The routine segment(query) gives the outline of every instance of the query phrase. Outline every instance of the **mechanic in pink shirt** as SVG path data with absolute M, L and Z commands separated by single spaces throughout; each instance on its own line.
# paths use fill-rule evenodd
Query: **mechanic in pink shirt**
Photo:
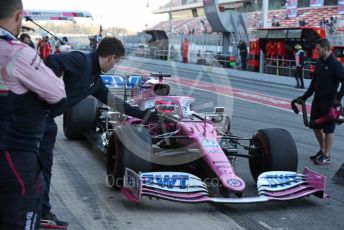
M 53 72 L 45 66 L 35 50 L 17 40 L 21 27 L 23 6 L 21 0 L 0 0 L 0 117 L 0 230 L 30 230 L 39 228 L 41 207 L 42 187 L 41 165 L 38 152 L 43 133 L 45 117 L 48 113 L 53 116 L 62 113 L 65 107 L 66 97 L 63 81 L 55 76 Z

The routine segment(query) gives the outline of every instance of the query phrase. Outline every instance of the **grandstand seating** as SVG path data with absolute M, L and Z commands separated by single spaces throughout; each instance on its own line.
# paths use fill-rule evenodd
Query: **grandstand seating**
M 281 27 L 292 27 L 299 26 L 299 20 L 305 20 L 308 26 L 319 27 L 320 20 L 324 18 L 328 20 L 332 16 L 336 16 L 338 21 L 336 31 L 338 33 L 344 33 L 344 24 L 340 22 L 344 20 L 344 15 L 337 15 L 337 6 L 324 6 L 326 7 L 310 8 L 298 8 L 298 17 L 294 18 L 286 18 L 286 10 L 273 10 L 269 11 L 268 17 L 268 21 L 271 25 L 272 17 L 274 16 L 278 18 Z M 204 28 L 201 22 L 202 19 L 205 23 L 206 31 L 211 34 L 212 30 L 211 27 L 205 16 L 196 18 L 176 20 L 172 20 L 172 29 L 173 33 L 178 33 L 189 34 L 194 28 L 194 34 L 196 35 L 204 33 Z M 248 13 L 248 30 L 253 31 L 260 26 L 261 22 L 261 11 L 256 12 L 252 12 Z M 150 28 L 153 29 L 157 29 L 162 30 L 169 31 L 169 21 L 163 21 Z
M 205 24 L 206 31 L 209 33 L 213 32 L 209 23 L 206 18 L 207 17 L 197 17 L 199 18 L 187 19 L 173 20 L 172 23 L 172 29 L 173 33 L 180 34 L 180 33 L 187 34 L 191 33 L 193 29 L 195 35 L 203 34 L 205 30 L 201 22 L 201 20 L 203 20 Z M 163 21 L 150 28 L 151 29 L 162 30 L 169 31 L 169 21 Z
M 289 27 L 298 26 L 299 24 L 298 25 L 299 20 L 304 20 L 306 21 L 308 26 L 319 27 L 320 20 L 324 18 L 328 20 L 331 17 L 329 16 L 333 16 L 337 17 L 337 20 L 342 20 L 344 19 L 344 15 L 337 15 L 337 7 L 335 6 L 326 6 L 328 7 L 308 8 L 302 8 L 298 9 L 298 17 L 294 18 L 290 18 L 286 19 L 286 15 L 285 10 L 281 10 L 269 11 L 268 20 L 271 24 L 271 20 L 274 15 L 278 18 L 281 25 L 281 27 Z M 253 20 L 256 16 L 255 17 L 255 13 L 249 13 L 249 21 L 250 25 L 249 27 L 253 28 L 253 23 L 252 25 Z M 261 18 L 261 12 L 258 12 L 259 18 Z
M 180 6 L 181 4 L 181 0 L 170 0 L 169 2 L 159 8 L 162 9 L 167 9 L 171 6 L 172 7 Z

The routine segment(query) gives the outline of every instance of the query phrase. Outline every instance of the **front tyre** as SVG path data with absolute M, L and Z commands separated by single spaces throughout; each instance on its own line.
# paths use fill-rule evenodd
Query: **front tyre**
M 108 185 L 117 188 L 121 188 L 123 185 L 123 179 L 126 167 L 133 170 L 137 173 L 144 172 L 148 172 L 152 171 L 152 163 L 151 159 L 152 155 L 152 150 L 151 135 L 147 129 L 139 126 L 120 126 L 115 130 L 111 136 L 109 141 L 109 145 L 107 153 L 107 181 Z
M 258 176 L 262 173 L 268 171 L 297 171 L 298 161 L 298 154 L 295 142 L 290 134 L 287 130 L 278 128 L 271 128 L 269 129 L 265 129 L 259 130 L 253 135 L 252 140 L 256 150 L 250 152 L 249 154 L 255 156 L 252 158 L 250 158 L 249 163 L 251 174 L 254 180 L 257 181 Z

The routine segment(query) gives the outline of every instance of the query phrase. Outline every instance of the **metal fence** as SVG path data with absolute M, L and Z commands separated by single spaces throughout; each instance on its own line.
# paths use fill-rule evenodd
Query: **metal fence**
M 269 73 L 270 74 L 287 76 L 292 77 L 294 76 L 296 63 L 295 60 L 282 59 L 274 58 L 266 58 L 265 67 L 265 73 Z M 312 61 L 304 61 L 304 66 L 302 71 L 302 75 L 306 78 L 310 78 L 311 74 L 311 66 L 316 64 Z
M 221 34 L 209 34 L 205 33 L 207 34 L 197 35 L 173 34 L 168 36 L 169 38 L 169 43 L 172 44 L 180 44 L 183 39 L 186 38 L 192 43 L 199 45 L 208 45 L 210 46 L 215 45 L 222 46 L 222 42 L 223 38 Z M 148 40 L 151 38 L 149 35 L 143 34 L 138 34 L 140 35 L 120 36 L 118 37 L 123 43 L 128 44 L 147 44 Z
M 210 34 L 206 33 L 201 35 L 181 34 L 173 34 L 168 36 L 170 44 L 180 44 L 183 39 L 186 38 L 192 43 L 197 45 L 210 46 L 222 46 L 223 42 L 223 34 Z M 126 44 L 146 44 L 151 37 L 149 35 L 142 33 L 138 34 L 140 35 L 120 36 L 118 37 Z M 332 34 L 326 35 L 332 45 L 340 45 L 344 46 L 344 32 L 339 34 Z M 249 39 L 252 40 L 256 38 L 256 32 L 252 31 L 249 35 Z M 236 45 L 235 43 L 231 45 Z
M 180 45 L 182 41 L 186 38 L 189 40 L 190 44 L 206 47 L 217 46 L 222 49 L 223 39 L 222 34 L 210 34 L 206 33 L 198 35 L 186 34 L 172 34 L 168 36 L 170 45 Z M 151 37 L 151 36 L 144 33 L 138 33 L 137 35 L 117 36 L 127 47 L 138 47 L 139 45 L 147 47 L 148 41 Z M 88 37 L 82 36 L 78 37 L 71 37 L 70 41 L 75 49 L 89 49 L 90 41 L 89 43 Z M 330 40 L 331 45 L 344 46 L 344 32 L 339 34 L 330 34 L 326 37 Z M 256 32 L 252 30 L 249 34 L 250 41 L 256 38 Z M 231 46 L 235 46 L 238 44 L 232 43 Z
M 126 51 L 126 55 L 149 58 L 174 61 L 179 62 L 183 62 L 183 54 L 180 50 L 172 49 L 168 53 L 168 50 L 162 50 L 146 48 L 125 47 Z M 226 54 L 216 53 L 216 54 L 210 51 L 202 52 L 197 52 L 191 51 L 188 52 L 187 63 L 204 65 L 222 67 L 230 67 L 228 66 L 234 67 L 233 62 L 228 59 L 222 57 L 230 56 Z
M 183 59 L 183 53 L 179 50 L 170 50 L 170 52 L 167 50 L 163 50 L 144 48 L 130 47 L 126 47 L 126 55 L 148 58 L 155 59 L 166 60 L 194 64 L 210 66 L 219 67 L 240 69 L 241 67 L 240 59 L 238 58 L 231 60 L 229 54 L 215 53 L 209 51 L 203 52 L 196 52 L 192 51 L 188 52 L 187 60 Z M 265 58 L 264 72 L 266 73 L 275 75 L 280 76 L 286 76 L 293 77 L 295 72 L 295 60 L 272 58 Z M 310 67 L 316 63 L 312 61 L 305 61 L 304 66 L 302 73 L 305 78 L 310 78 L 312 72 Z

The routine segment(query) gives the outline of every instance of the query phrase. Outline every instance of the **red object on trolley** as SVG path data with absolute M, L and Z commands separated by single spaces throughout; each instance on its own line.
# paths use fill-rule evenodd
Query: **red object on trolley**
M 250 41 L 249 45 L 250 47 L 249 52 L 248 65 L 248 69 L 251 71 L 259 72 L 259 57 L 260 53 L 259 44 L 259 40 L 252 40 L 254 41 Z
M 316 49 L 313 49 L 312 52 L 312 58 L 313 60 L 317 60 L 319 57 L 318 53 L 317 53 Z
M 277 56 L 282 57 L 286 56 L 285 55 L 285 45 L 283 41 L 279 41 L 276 43 L 277 55 Z
M 272 42 L 271 49 L 271 56 L 272 58 L 276 58 L 277 56 L 277 43 L 276 42 Z
M 266 52 L 266 57 L 271 57 L 272 55 L 272 42 L 270 41 L 268 42 L 267 43 L 265 48 Z
M 343 65 L 344 63 L 344 46 L 340 46 L 336 45 L 332 47 L 331 46 L 331 51 L 334 56 L 335 54 L 336 59 L 342 63 Z
M 311 57 L 313 61 L 317 60 L 319 57 L 318 53 L 317 53 L 316 49 L 313 49 L 312 52 L 312 57 Z M 315 64 L 311 64 L 309 68 L 310 72 L 313 73 L 314 73 L 315 69 Z

